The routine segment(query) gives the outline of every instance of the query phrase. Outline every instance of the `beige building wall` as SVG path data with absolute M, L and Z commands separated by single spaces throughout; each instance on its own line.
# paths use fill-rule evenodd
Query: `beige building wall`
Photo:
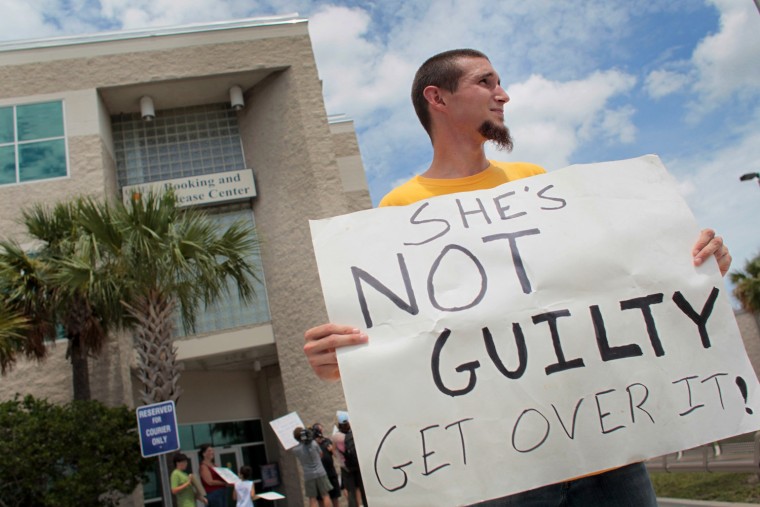
M 247 104 L 238 116 L 247 168 L 253 168 L 258 195 L 252 203 L 260 244 L 272 322 L 261 329 L 231 329 L 223 340 L 220 333 L 179 340 L 180 356 L 188 358 L 182 383 L 185 393 L 177 405 L 180 424 L 254 418 L 262 418 L 269 459 L 280 463 L 286 506 L 300 506 L 303 502 L 299 467 L 291 456 L 283 451 L 267 422 L 295 410 L 307 424 L 319 421 L 329 427 L 335 422 L 335 411 L 346 407 L 340 384 L 326 384 L 316 379 L 303 354 L 303 330 L 327 320 L 307 221 L 371 207 L 356 137 L 350 121 L 330 126 L 305 21 L 284 24 L 187 30 L 156 36 L 129 35 L 93 38 L 88 42 L 56 42 L 0 51 L 0 105 L 62 99 L 69 156 L 69 178 L 0 187 L 0 236 L 28 241 L 17 221 L 20 206 L 35 202 L 49 203 L 83 193 L 117 199 L 116 166 L 110 122 L 111 115 L 137 111 L 139 96 L 151 94 L 158 109 L 226 101 L 230 83 L 242 83 Z M 139 387 L 133 374 L 134 355 L 128 335 L 114 337 L 100 358 L 90 361 L 93 397 L 109 404 L 136 405 Z M 22 360 L 0 385 L 0 399 L 11 398 L 15 392 L 30 393 L 62 403 L 71 399 L 71 367 L 64 357 L 66 344 L 62 340 L 42 365 Z M 276 351 L 276 360 L 254 367 L 242 359 L 263 349 Z
M 760 376 L 760 314 L 753 314 L 745 310 L 739 310 L 734 313 L 744 344 L 746 350 L 756 375 Z

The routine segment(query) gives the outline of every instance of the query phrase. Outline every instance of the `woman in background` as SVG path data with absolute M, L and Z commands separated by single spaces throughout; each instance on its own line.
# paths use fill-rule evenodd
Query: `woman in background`
M 200 470 L 201 481 L 206 493 L 209 507 L 227 507 L 227 495 L 226 488 L 229 486 L 214 469 L 214 451 L 210 444 L 201 444 L 199 454 L 201 459 Z

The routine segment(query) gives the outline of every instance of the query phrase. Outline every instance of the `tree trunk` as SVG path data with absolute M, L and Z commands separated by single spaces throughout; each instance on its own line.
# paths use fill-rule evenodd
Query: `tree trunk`
M 72 368 L 73 394 L 74 400 L 90 400 L 91 396 L 89 378 L 89 366 L 86 352 L 82 349 L 79 338 L 74 338 L 69 341 L 70 348 L 69 351 Z
M 178 383 L 183 364 L 177 362 L 176 348 L 173 342 L 174 318 L 175 303 L 173 299 L 157 290 L 153 290 L 130 305 L 124 304 L 128 311 L 137 321 L 135 328 L 135 345 L 137 353 L 138 376 L 144 387 L 141 397 L 142 403 L 149 404 L 171 400 L 176 402 L 182 393 Z

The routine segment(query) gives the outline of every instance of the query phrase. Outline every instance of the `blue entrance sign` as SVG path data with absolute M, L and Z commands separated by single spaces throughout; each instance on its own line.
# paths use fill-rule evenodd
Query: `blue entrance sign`
M 139 407 L 136 410 L 142 456 L 146 458 L 178 450 L 180 448 L 175 406 L 174 401 L 167 401 Z

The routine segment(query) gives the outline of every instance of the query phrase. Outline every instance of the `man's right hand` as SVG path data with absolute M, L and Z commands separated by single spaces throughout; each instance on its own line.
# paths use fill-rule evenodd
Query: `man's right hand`
M 342 347 L 367 343 L 369 337 L 356 328 L 328 323 L 310 329 L 305 332 L 305 340 L 304 351 L 312 368 L 319 378 L 325 380 L 336 381 L 340 379 L 340 373 L 337 360 L 336 349 Z

